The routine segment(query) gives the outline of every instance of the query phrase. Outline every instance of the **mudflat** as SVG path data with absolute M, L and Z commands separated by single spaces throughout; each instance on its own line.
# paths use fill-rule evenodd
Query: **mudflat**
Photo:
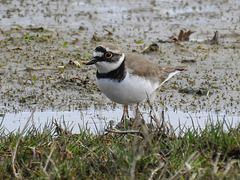
M 114 103 L 109 100 L 98 90 L 95 80 L 95 67 L 85 66 L 86 62 L 90 59 L 95 46 L 104 42 L 109 42 L 122 48 L 124 52 L 132 52 L 140 54 L 162 65 L 189 65 L 189 70 L 175 76 L 161 88 L 155 103 L 155 107 L 169 107 L 187 112 L 202 111 L 219 111 L 234 114 L 240 114 L 240 30 L 239 1 L 187 1 L 160 1 L 148 0 L 143 2 L 126 0 L 120 1 L 115 0 L 110 2 L 96 1 L 44 1 L 38 2 L 28 0 L 20 2 L 14 1 L 0 1 L 0 106 L 1 112 L 14 112 L 30 110 L 35 106 L 40 111 L 52 109 L 57 110 L 69 110 L 85 108 L 92 106 L 115 107 Z M 190 35 L 189 41 L 176 41 L 181 30 L 194 32 Z M 145 53 L 141 53 L 153 43 L 158 45 L 156 51 Z M 219 34 L 215 42 L 213 38 L 216 30 Z

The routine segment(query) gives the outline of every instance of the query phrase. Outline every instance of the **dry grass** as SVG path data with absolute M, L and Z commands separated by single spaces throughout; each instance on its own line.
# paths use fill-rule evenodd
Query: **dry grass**
M 0 141 L 1 153 L 0 164 L 0 179 L 33 179 L 37 178 L 44 179 L 147 179 L 151 180 L 156 179 L 239 179 L 240 140 L 239 127 L 234 128 L 227 125 L 225 121 L 220 121 L 215 124 L 210 122 L 203 128 L 199 128 L 195 127 L 183 130 L 176 136 L 170 127 L 161 122 L 153 128 L 152 125 L 141 123 L 134 129 L 112 129 L 105 133 L 91 134 L 88 129 L 80 129 L 80 134 L 72 134 L 71 131 L 63 129 L 59 124 L 53 123 L 47 124 L 41 132 L 35 127 L 28 127 L 21 132 L 5 134 L 2 127 Z M 223 130 L 223 125 L 228 126 L 227 130 Z

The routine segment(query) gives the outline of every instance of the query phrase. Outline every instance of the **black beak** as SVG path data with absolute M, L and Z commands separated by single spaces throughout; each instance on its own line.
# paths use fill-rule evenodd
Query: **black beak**
M 91 61 L 87 62 L 86 66 L 87 65 L 91 65 L 96 63 L 97 61 L 97 59 L 92 59 Z

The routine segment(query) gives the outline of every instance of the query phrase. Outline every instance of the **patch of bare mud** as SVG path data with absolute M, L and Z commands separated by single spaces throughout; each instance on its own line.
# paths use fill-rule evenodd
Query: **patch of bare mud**
M 11 112 L 29 110 L 37 105 L 38 110 L 67 110 L 87 108 L 91 105 L 115 108 L 115 104 L 106 99 L 99 91 L 95 83 L 95 68 L 85 66 L 86 61 L 90 60 L 92 51 L 97 44 L 107 41 L 120 46 L 124 51 L 141 53 L 145 47 L 153 42 L 158 44 L 159 48 L 157 52 L 149 53 L 143 55 L 161 64 L 184 65 L 189 65 L 189 70 L 180 74 L 173 78 L 162 87 L 155 104 L 155 108 L 170 107 L 188 112 L 201 111 L 218 111 L 240 114 L 239 96 L 240 70 L 240 19 L 239 14 L 240 2 L 231 0 L 211 1 L 156 1 L 152 0 L 142 2 L 134 1 L 111 1 L 107 2 L 90 0 L 84 1 L 43 1 L 39 2 L 25 0 L 27 1 L 0 1 L 0 96 L 1 100 L 0 105 L 2 112 Z M 169 42 L 169 36 L 177 36 L 181 28 L 194 31 L 188 42 Z M 209 41 L 213 36 L 216 29 L 219 33 L 219 44 L 213 44 Z M 182 89 L 196 90 L 205 89 L 204 94 L 182 92 Z M 78 61 L 77 65 L 72 62 Z

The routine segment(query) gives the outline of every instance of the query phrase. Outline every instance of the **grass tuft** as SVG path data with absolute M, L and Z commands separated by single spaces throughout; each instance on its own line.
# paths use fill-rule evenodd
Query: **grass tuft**
M 4 128 L 0 128 L 0 179 L 32 179 L 36 178 L 43 179 L 150 179 L 225 179 L 239 179 L 240 170 L 239 166 L 240 150 L 240 136 L 239 129 L 240 125 L 233 127 L 224 120 L 213 123 L 209 116 L 209 120 L 205 127 L 194 126 L 190 128 L 181 129 L 177 136 L 167 128 L 159 127 L 153 127 L 147 124 L 142 123 L 139 128 L 128 130 L 119 130 L 113 129 L 105 133 L 92 134 L 89 129 L 79 129 L 80 134 L 74 134 L 65 126 L 63 127 L 55 121 L 47 124 L 41 129 L 37 127 L 31 126 L 21 131 L 14 133 L 13 132 L 5 133 Z

